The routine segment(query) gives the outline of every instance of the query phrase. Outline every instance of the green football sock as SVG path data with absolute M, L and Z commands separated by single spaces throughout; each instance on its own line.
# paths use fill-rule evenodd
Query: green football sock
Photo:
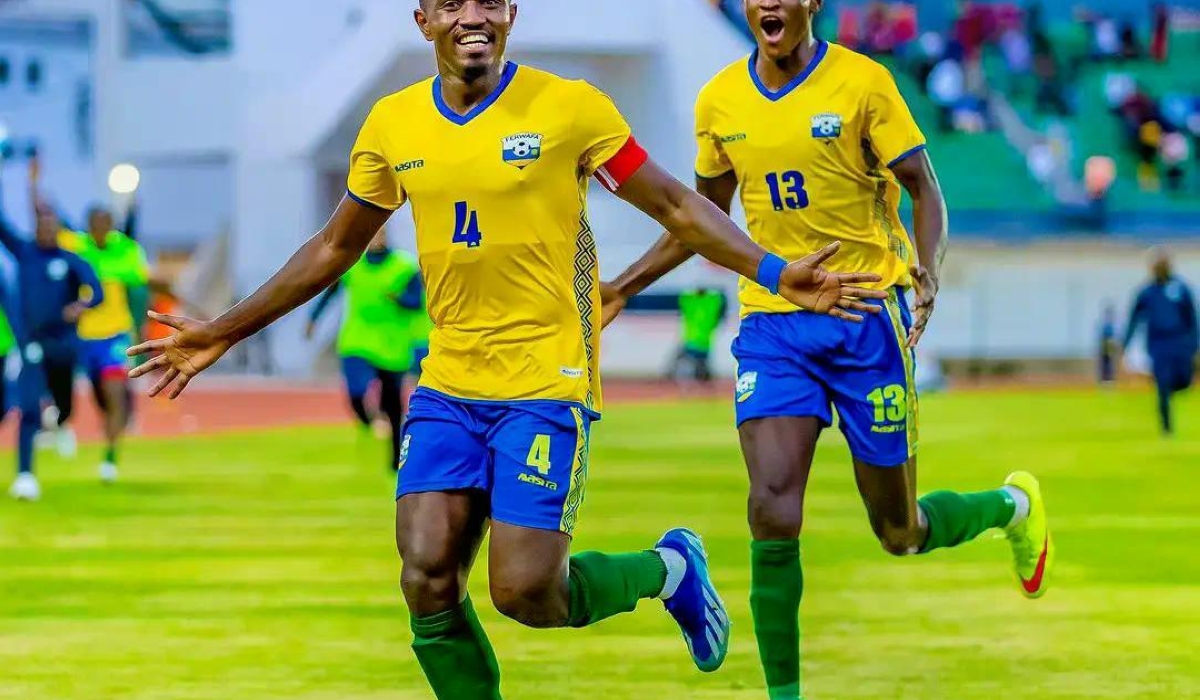
M 108 446 L 105 450 L 104 455 L 104 459 L 106 463 L 111 464 L 116 464 L 116 450 L 115 446 Z
M 764 540 L 751 543 L 752 573 L 750 601 L 760 658 L 771 700 L 798 700 L 801 687 L 799 610 L 803 589 L 803 579 L 798 540 Z
M 929 493 L 918 501 L 928 523 L 928 533 L 926 541 L 920 551 L 924 553 L 941 548 L 954 547 L 974 539 L 988 529 L 1005 527 L 1011 522 L 1016 510 L 1016 504 L 1012 496 L 1003 489 L 965 494 L 946 491 Z
M 666 565 L 656 552 L 651 550 L 643 552 L 612 555 L 595 552 L 586 552 L 571 557 L 569 563 L 569 607 L 568 626 L 579 628 L 591 625 L 618 614 L 633 611 L 639 600 L 657 597 L 664 589 L 667 573 Z
M 459 607 L 437 614 L 412 619 L 411 625 L 415 638 L 412 646 L 422 669 L 438 700 L 501 700 L 499 667 L 492 647 L 478 620 L 471 601 L 468 597 Z

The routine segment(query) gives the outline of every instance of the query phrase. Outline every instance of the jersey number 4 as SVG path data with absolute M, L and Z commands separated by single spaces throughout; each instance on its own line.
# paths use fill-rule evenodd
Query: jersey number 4
M 466 200 L 455 203 L 455 230 L 452 241 L 454 243 L 465 243 L 468 248 L 480 247 L 482 240 L 482 234 L 479 227 L 477 210 L 470 209 Z
M 766 179 L 771 194 L 773 206 L 776 211 L 805 209 L 809 206 L 809 197 L 807 192 L 804 188 L 805 180 L 802 173 L 793 170 L 780 173 L 773 172 L 767 174 Z

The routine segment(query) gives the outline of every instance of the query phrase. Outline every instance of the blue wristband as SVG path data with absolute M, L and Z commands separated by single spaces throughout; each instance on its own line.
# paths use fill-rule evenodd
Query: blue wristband
M 788 263 L 784 259 L 777 255 L 768 253 L 761 261 L 757 271 L 756 278 L 757 283 L 764 287 L 773 294 L 778 294 L 781 276 Z

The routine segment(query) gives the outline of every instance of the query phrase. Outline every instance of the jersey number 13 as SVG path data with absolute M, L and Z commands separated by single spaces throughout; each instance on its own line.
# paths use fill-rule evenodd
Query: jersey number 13
M 791 170 L 780 173 L 772 172 L 767 174 L 766 179 L 770 192 L 774 209 L 778 211 L 803 209 L 809 207 L 809 197 L 805 188 L 805 178 L 799 171 Z

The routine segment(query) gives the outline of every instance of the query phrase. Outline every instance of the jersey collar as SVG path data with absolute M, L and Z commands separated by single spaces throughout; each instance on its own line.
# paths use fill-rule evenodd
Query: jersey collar
M 458 114 L 445 103 L 441 88 L 441 80 L 440 76 L 435 77 L 432 86 L 433 100 L 436 107 L 443 117 L 455 124 L 461 126 L 465 125 L 484 112 L 497 101 L 512 81 L 517 73 L 518 65 L 514 62 L 508 61 L 501 76 L 501 80 L 497 86 L 486 98 L 464 115 Z
M 827 54 L 828 48 L 828 42 L 820 40 L 813 58 L 802 72 L 777 91 L 772 91 L 763 84 L 756 70 L 756 63 L 758 55 L 757 49 L 751 54 L 748 64 L 748 69 L 750 77 L 758 91 L 769 100 L 773 102 L 780 100 L 802 84 L 815 70 Z

